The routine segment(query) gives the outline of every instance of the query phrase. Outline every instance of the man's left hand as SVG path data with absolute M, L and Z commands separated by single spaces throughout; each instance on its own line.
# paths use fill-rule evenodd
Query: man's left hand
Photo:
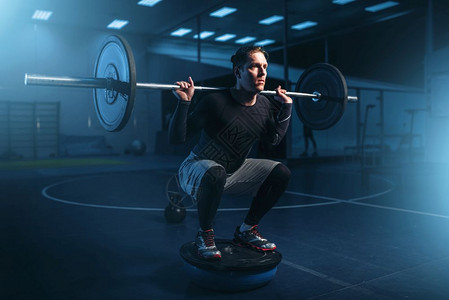
M 284 89 L 282 89 L 280 85 L 276 88 L 276 96 L 274 96 L 274 99 L 282 103 L 291 103 L 293 102 L 292 98 L 288 96 L 284 93 L 288 92 Z

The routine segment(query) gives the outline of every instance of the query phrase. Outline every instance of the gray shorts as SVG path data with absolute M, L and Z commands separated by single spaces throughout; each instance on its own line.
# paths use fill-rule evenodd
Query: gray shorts
M 244 161 L 241 167 L 232 174 L 228 174 L 224 188 L 224 193 L 236 195 L 250 195 L 255 196 L 260 187 L 270 173 L 279 162 L 266 159 L 253 159 L 249 158 Z M 199 159 L 192 151 L 189 156 L 184 160 L 180 167 L 178 172 L 180 185 L 183 190 L 195 200 L 197 200 L 198 192 L 200 189 L 201 180 L 208 169 L 214 166 L 221 166 L 213 160 Z

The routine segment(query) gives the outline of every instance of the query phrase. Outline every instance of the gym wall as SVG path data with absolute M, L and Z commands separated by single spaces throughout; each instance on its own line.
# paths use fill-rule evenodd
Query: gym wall
M 430 162 L 449 162 L 449 140 L 448 136 L 449 128 L 449 97 L 447 93 L 447 88 L 449 85 L 449 65 L 447 57 L 449 57 L 449 47 L 445 47 L 434 52 L 427 58 L 427 74 L 428 78 L 427 85 L 427 102 L 430 109 L 427 115 L 426 133 L 428 137 L 426 144 L 426 160 Z

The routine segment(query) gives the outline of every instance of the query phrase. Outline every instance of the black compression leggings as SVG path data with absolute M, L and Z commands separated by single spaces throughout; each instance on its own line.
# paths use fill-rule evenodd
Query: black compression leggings
M 215 166 L 208 169 L 208 170 L 204 175 L 201 182 L 198 193 L 197 204 L 199 219 L 200 226 L 203 231 L 213 228 L 212 223 L 217 211 L 220 202 L 227 176 L 224 168 L 220 166 Z
M 291 173 L 289 169 L 284 165 L 280 163 L 273 169 L 269 175 L 265 180 L 261 186 L 256 196 L 253 200 L 250 208 L 244 222 L 250 226 L 257 225 L 264 215 L 273 207 L 284 192 L 288 185 Z
M 262 218 L 275 204 L 280 197 L 284 192 L 288 184 L 291 174 L 289 169 L 284 164 L 278 164 L 270 173 L 261 186 L 256 196 L 253 200 L 250 208 L 244 222 L 249 225 L 257 225 Z M 211 167 L 205 174 L 201 182 L 198 199 L 198 211 L 200 226 L 202 230 L 213 229 L 212 223 L 217 211 L 221 198 L 226 180 L 226 173 L 224 168 L 220 167 Z

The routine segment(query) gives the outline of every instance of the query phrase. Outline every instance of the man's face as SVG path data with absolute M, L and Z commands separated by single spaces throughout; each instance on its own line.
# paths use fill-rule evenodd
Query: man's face
M 252 92 L 259 92 L 264 90 L 265 83 L 267 74 L 267 61 L 263 53 L 259 52 L 255 52 L 250 54 L 247 61 L 243 66 L 243 67 L 237 70 L 238 74 L 236 74 L 241 87 L 245 90 Z

